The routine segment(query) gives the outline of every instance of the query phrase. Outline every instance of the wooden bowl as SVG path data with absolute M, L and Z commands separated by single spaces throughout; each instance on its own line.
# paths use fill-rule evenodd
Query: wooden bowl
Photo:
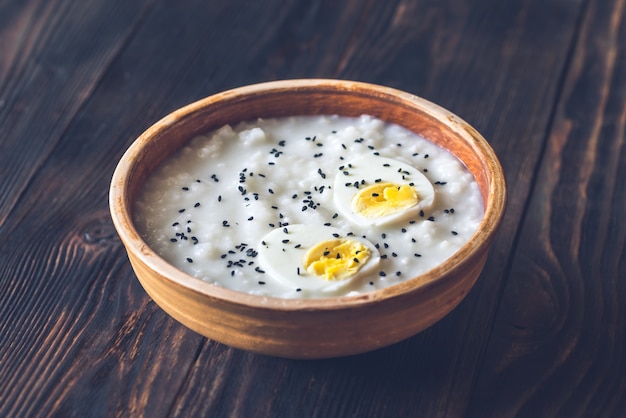
M 499 161 L 490 146 L 480 134 L 460 118 L 431 102 L 398 90 L 359 82 L 316 79 L 271 82 L 243 87 L 213 95 L 184 107 L 168 115 L 151 127 L 136 140 L 123 156 L 114 174 L 110 190 L 110 208 L 114 224 L 126 249 L 134 271 L 148 295 L 165 311 L 187 327 L 209 338 L 239 349 L 287 358 L 323 358 L 349 355 L 368 351 L 392 344 L 420 332 L 445 316 L 464 298 L 479 276 L 487 257 L 489 246 L 500 223 L 505 205 L 505 180 Z M 434 269 L 396 285 L 356 296 L 304 300 L 272 298 L 246 294 L 216 286 L 181 272 L 158 256 L 140 237 L 133 221 L 133 202 L 149 174 L 162 162 L 193 137 L 228 124 L 259 118 L 318 114 L 337 114 L 345 116 L 371 115 L 403 126 L 449 150 L 467 166 L 478 182 L 485 207 L 484 217 L 476 233 L 457 253 Z

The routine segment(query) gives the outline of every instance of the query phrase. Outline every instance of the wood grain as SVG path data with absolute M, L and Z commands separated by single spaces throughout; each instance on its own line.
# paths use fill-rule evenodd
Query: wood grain
M 534 193 L 521 229 L 520 240 L 503 297 L 473 403 L 477 416 L 621 416 L 626 410 L 626 332 L 626 288 L 623 281 L 626 276 L 626 225 L 622 222 L 626 209 L 626 188 L 622 179 L 626 176 L 626 151 L 624 146 L 626 127 L 626 5 L 624 1 L 591 4 L 584 18 L 550 133 L 548 145 L 534 187 Z
M 624 411 L 624 260 L 624 147 L 624 0 L 528 0 L 463 2 L 459 0 L 331 1 L 119 1 L 9 0 L 0 3 L 0 273 L 0 416 L 377 416 L 617 416 Z M 478 129 L 491 143 L 501 159 L 512 192 L 504 223 L 482 277 L 463 303 L 444 320 L 414 338 L 379 351 L 343 359 L 303 362 L 258 356 L 221 346 L 179 326 L 151 302 L 135 279 L 108 217 L 106 192 L 115 163 L 132 140 L 150 124 L 173 109 L 215 92 L 259 81 L 313 76 L 353 79 L 387 85 L 415 93 L 454 111 Z

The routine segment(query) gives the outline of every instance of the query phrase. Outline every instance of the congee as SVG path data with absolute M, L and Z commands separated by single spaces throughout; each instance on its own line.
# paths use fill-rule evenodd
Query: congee
M 358 294 L 393 285 L 426 272 L 453 255 L 476 231 L 483 216 L 483 205 L 477 182 L 462 163 L 447 151 L 402 127 L 368 116 L 353 118 L 337 116 L 298 116 L 284 118 L 264 119 L 227 126 L 193 139 L 151 174 L 136 203 L 134 215 L 140 234 L 152 249 L 177 268 L 201 280 L 241 292 L 285 298 L 314 298 Z

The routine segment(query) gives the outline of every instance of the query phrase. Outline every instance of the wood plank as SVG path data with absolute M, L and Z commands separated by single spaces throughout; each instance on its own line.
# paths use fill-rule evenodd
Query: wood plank
M 189 375 L 191 386 L 208 385 L 200 391 L 182 390 L 175 409 L 182 415 L 246 415 L 260 410 L 271 416 L 288 416 L 308 410 L 313 417 L 349 415 L 406 416 L 419 409 L 424 415 L 462 416 L 469 401 L 472 384 L 487 340 L 507 261 L 549 120 L 579 9 L 523 1 L 507 7 L 494 3 L 469 8 L 450 3 L 443 6 L 417 6 L 414 3 L 364 5 L 351 35 L 345 42 L 335 41 L 331 35 L 320 35 L 314 30 L 299 36 L 298 48 L 290 36 L 285 42 L 291 44 L 283 64 L 291 67 L 272 73 L 282 77 L 300 76 L 299 70 L 308 66 L 310 73 L 318 76 L 341 76 L 395 86 L 417 93 L 452 108 L 482 130 L 502 156 L 512 193 L 508 216 L 483 280 L 468 299 L 451 317 L 424 333 L 404 343 L 373 353 L 346 359 L 301 363 L 265 358 L 227 349 L 227 371 L 214 377 L 215 361 L 214 348 L 202 350 Z M 346 46 L 336 63 L 323 59 L 323 51 L 310 46 L 320 42 L 319 37 L 329 36 L 327 43 Z M 276 61 L 265 62 L 253 56 L 247 66 L 263 73 L 274 67 Z M 502 41 L 491 49 L 484 49 L 484 40 L 487 34 Z M 278 34 L 288 30 L 292 22 L 275 22 Z M 519 110 L 508 103 L 516 102 L 526 105 L 524 116 L 519 117 Z M 411 31 L 417 21 L 427 26 L 423 30 Z M 555 15 L 562 19 L 555 25 Z
M 101 78 L 82 91 L 83 106 L 75 107 L 61 126 L 49 115 L 57 140 L 47 146 L 37 131 L 30 134 L 45 146 L 36 157 L 31 172 L 20 162 L 15 170 L 28 174 L 20 189 L 29 192 L 9 200 L 1 237 L 20 236 L 20 240 L 1 250 L 6 263 L 0 264 L 0 297 L 13 305 L 0 304 L 0 357 L 9 361 L 0 365 L 0 375 L 11 383 L 0 387 L 0 415 L 22 415 L 33 411 L 61 415 L 118 414 L 173 415 L 253 415 L 260 411 L 272 416 L 343 416 L 347 415 L 406 416 L 418 411 L 427 416 L 460 416 L 465 410 L 489 334 L 507 260 L 529 190 L 570 43 L 581 2 L 541 2 L 533 0 L 506 2 L 487 0 L 469 6 L 454 0 L 433 4 L 368 1 L 331 2 L 157 2 Z M 153 304 L 135 281 L 106 213 L 106 192 L 113 167 L 126 147 L 149 124 L 172 109 L 216 91 L 266 79 L 308 76 L 353 78 L 398 87 L 426 97 L 457 112 L 484 133 L 501 155 L 513 194 L 506 219 L 489 264 L 477 287 L 454 313 L 429 330 L 396 346 L 352 358 L 310 362 L 298 362 L 258 356 L 230 349 L 200 337 L 175 323 Z M 39 113 L 16 114 L 7 112 L 7 120 L 20 120 L 19 138 Z M 17 83 L 13 94 L 37 91 Z M 76 29 L 75 37 L 91 31 L 89 24 Z M 510 103 L 523 103 L 523 114 Z M 67 96 L 68 107 L 75 106 L 72 97 Z
M 84 103 L 112 60 L 116 57 L 149 7 L 151 0 L 128 3 L 123 1 L 77 2 L 62 0 L 43 1 L 30 0 L 18 2 L 4 2 L 0 7 L 0 119 L 0 175 L 4 179 L 0 184 L 0 227 L 25 191 L 30 180 L 52 151 L 76 113 Z
M 621 416 L 626 410 L 626 285 L 626 224 L 622 221 L 626 210 L 626 189 L 623 180 L 626 175 L 626 4 L 623 0 L 607 1 L 591 1 L 583 22 L 540 170 L 510 272 L 482 373 L 471 405 L 475 416 Z

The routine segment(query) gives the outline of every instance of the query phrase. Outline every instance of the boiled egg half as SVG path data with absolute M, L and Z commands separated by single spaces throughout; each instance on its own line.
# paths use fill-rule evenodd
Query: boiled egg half
M 433 205 L 435 197 L 433 185 L 418 169 L 400 161 L 375 155 L 366 155 L 340 166 L 334 180 L 334 202 L 337 208 L 350 222 L 364 226 L 376 226 L 389 224 L 414 217 L 422 210 L 428 209 Z
M 344 288 L 376 269 L 380 262 L 380 254 L 373 244 L 364 238 L 348 235 L 337 228 L 325 226 L 294 224 L 286 227 L 274 229 L 263 237 L 258 247 L 259 263 L 263 270 L 277 281 L 296 290 L 314 290 L 324 292 L 331 292 Z

